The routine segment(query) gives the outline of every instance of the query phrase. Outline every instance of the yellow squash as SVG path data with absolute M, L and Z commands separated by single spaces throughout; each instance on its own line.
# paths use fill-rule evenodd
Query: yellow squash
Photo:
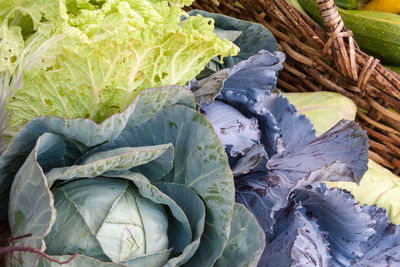
M 373 0 L 368 3 L 360 7 L 359 9 L 364 10 L 379 11 L 391 13 L 396 13 L 400 12 L 400 1 L 398 0 Z

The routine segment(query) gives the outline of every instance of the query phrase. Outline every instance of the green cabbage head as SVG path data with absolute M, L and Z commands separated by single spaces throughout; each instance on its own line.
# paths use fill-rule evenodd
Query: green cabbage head
M 139 93 L 125 111 L 114 115 L 99 124 L 89 119 L 69 119 L 54 117 L 40 117 L 29 122 L 13 137 L 10 144 L 0 158 L 0 220 L 7 218 L 12 236 L 32 234 L 29 238 L 13 240 L 11 246 L 23 246 L 41 250 L 57 260 L 65 261 L 78 252 L 77 257 L 65 266 L 133 266 L 137 267 L 180 266 L 231 266 L 235 265 L 256 266 L 264 247 L 264 234 L 253 216 L 241 205 L 234 203 L 234 183 L 225 152 L 210 124 L 203 115 L 196 111 L 193 94 L 178 85 L 144 90 Z M 35 253 L 15 252 L 8 259 L 8 266 L 57 266 L 59 265 Z
M 132 101 L 137 93 L 143 89 L 174 84 L 183 85 L 195 77 L 213 57 L 220 55 L 224 57 L 238 52 L 238 48 L 227 40 L 221 40 L 213 33 L 214 25 L 212 19 L 194 16 L 181 23 L 181 17 L 188 14 L 181 9 L 185 5 L 189 5 L 193 0 L 0 0 L 0 107 L 4 105 L 5 95 L 9 97 L 6 105 L 9 115 L 8 125 L 0 125 L 0 128 L 6 128 L 6 133 L 12 136 L 31 119 L 46 115 L 68 118 L 89 118 L 97 122 L 101 122 L 112 114 L 122 112 Z M 0 114 L 0 121 L 4 122 L 4 115 Z

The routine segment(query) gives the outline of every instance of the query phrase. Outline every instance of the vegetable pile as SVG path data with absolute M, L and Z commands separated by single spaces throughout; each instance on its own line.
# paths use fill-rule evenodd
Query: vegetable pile
M 368 168 L 368 140 L 365 132 L 353 120 L 341 120 L 337 123 L 318 126 L 322 134 L 318 137 L 310 120 L 298 112 L 284 95 L 273 92 L 285 58 L 271 33 L 261 25 L 201 11 L 183 12 L 182 7 L 192 1 L 126 0 L 0 1 L 1 34 L 0 39 L 0 80 L 3 152 L 0 156 L 0 220 L 6 220 L 10 233 L 6 249 L 6 266 L 107 266 L 339 266 L 374 266 L 394 264 L 400 260 L 399 226 L 390 223 L 386 210 L 376 206 L 360 205 L 350 192 L 325 185 L 326 181 L 359 183 Z M 296 95 L 287 95 L 300 104 Z

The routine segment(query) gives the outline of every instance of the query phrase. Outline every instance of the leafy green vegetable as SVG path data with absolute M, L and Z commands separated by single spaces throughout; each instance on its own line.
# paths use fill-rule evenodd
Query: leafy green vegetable
M 131 102 L 140 90 L 153 87 L 174 84 L 182 85 L 196 76 L 212 58 L 218 55 L 225 56 L 238 53 L 238 48 L 227 40 L 221 40 L 213 33 L 214 25 L 211 19 L 195 16 L 189 17 L 181 24 L 181 16 L 188 16 L 180 7 L 189 4 L 193 1 L 141 0 L 107 0 L 103 1 L 83 0 L 60 1 L 54 0 L 43 0 L 17 1 L 7 0 L 0 3 L 0 75 L 1 93 L 3 104 L 5 96 L 13 96 L 7 101 L 6 109 L 10 112 L 7 133 L 13 135 L 30 120 L 39 116 L 48 115 L 70 118 L 89 118 L 97 122 L 101 122 L 111 115 L 123 111 Z
M 14 240 L 12 246 L 22 245 L 40 250 L 60 260 L 74 253 L 80 253 L 68 266 L 212 266 L 215 262 L 223 266 L 232 259 L 240 259 L 243 265 L 256 266 L 265 245 L 263 232 L 254 217 L 241 205 L 234 205 L 234 184 L 226 155 L 221 144 L 211 126 L 204 116 L 195 110 L 194 96 L 190 91 L 178 86 L 142 90 L 126 110 L 107 119 L 101 125 L 87 119 L 69 119 L 53 117 L 42 117 L 30 121 L 13 137 L 9 146 L 0 158 L 0 208 L 2 219 L 7 214 L 12 235 L 16 236 L 31 233 L 31 238 Z M 54 266 L 50 260 L 33 253 L 15 252 L 9 259 L 11 266 Z
M 258 266 L 259 257 L 260 257 L 264 246 L 264 242 L 261 238 L 255 239 L 251 239 L 254 235 L 265 238 L 265 235 L 263 231 L 259 226 L 253 216 L 244 205 L 235 202 L 235 209 L 231 232 L 227 246 L 223 253 L 214 266 L 216 267 L 235 266 Z M 253 257 L 248 257 L 253 254 Z

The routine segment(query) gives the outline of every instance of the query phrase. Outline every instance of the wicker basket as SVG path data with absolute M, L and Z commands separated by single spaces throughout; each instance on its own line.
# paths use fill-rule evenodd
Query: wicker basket
M 337 92 L 350 98 L 365 112 L 358 111 L 357 120 L 368 133 L 370 140 L 370 158 L 392 170 L 396 174 L 400 174 L 400 115 L 387 108 L 400 112 L 400 76 L 379 64 L 379 60 L 361 51 L 352 37 L 352 32 L 345 28 L 333 0 L 316 0 L 326 28 L 323 28 L 283 0 L 213 0 L 196 0 L 191 7 L 211 12 L 223 14 L 246 20 L 256 21 L 262 24 L 272 32 L 278 41 L 278 48 L 286 53 L 287 59 L 283 71 L 279 73 L 278 89 L 289 92 L 298 92 L 327 90 Z

